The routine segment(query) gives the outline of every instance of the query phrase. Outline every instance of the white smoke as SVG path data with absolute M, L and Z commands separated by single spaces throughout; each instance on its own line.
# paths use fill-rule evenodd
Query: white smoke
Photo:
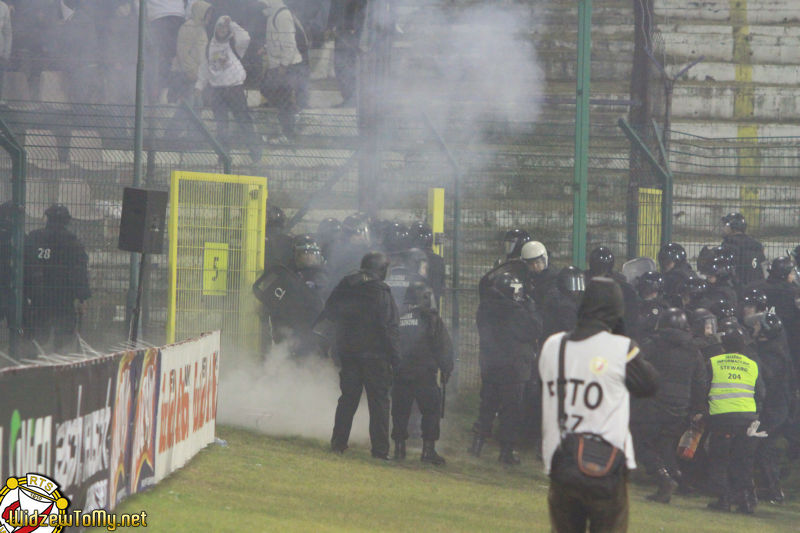
M 263 433 L 278 436 L 298 436 L 330 440 L 337 401 L 340 394 L 338 373 L 332 362 L 315 357 L 292 358 L 284 345 L 278 345 L 271 350 L 263 363 L 236 361 L 235 366 L 224 371 L 221 377 L 218 408 L 218 422 L 253 429 Z M 363 397 L 355 417 L 350 442 L 368 442 L 368 420 L 366 403 Z

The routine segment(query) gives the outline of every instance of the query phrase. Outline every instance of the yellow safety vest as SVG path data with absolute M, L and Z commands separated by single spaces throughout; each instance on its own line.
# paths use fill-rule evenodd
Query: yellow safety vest
M 755 393 L 755 386 L 758 375 L 758 364 L 740 353 L 727 353 L 710 358 L 713 374 L 709 396 L 709 414 L 713 415 L 737 412 L 756 412 Z

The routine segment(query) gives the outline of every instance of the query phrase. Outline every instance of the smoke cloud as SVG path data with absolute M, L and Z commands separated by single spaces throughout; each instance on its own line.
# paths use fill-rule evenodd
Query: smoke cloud
M 338 373 L 332 362 L 315 357 L 299 359 L 290 357 L 285 345 L 278 345 L 268 354 L 264 363 L 236 361 L 234 368 L 224 369 L 221 377 L 217 420 L 221 423 L 244 427 L 275 436 L 299 436 L 329 440 L 332 432 L 335 410 L 340 392 Z M 355 416 L 350 441 L 359 443 L 368 442 L 368 418 L 365 397 Z

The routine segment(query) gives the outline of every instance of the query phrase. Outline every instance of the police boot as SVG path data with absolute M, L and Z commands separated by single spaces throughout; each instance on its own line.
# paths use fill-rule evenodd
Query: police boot
M 406 440 L 395 440 L 395 444 L 394 459 L 397 460 L 405 460 L 406 456 Z
M 509 465 L 519 465 L 521 461 L 517 453 L 513 449 L 510 445 L 502 445 L 498 461 L 504 464 Z
M 421 462 L 431 463 L 432 464 L 438 466 L 444 465 L 446 463 L 445 459 L 438 454 L 435 449 L 435 441 L 423 441 L 423 446 L 422 453 L 420 458 Z
M 478 435 L 474 435 L 473 440 L 471 446 L 468 450 L 470 454 L 476 457 L 480 456 L 482 448 L 485 442 L 485 440 L 482 436 Z
M 729 512 L 731 505 L 729 500 L 727 496 L 721 496 L 717 501 L 711 502 L 707 504 L 707 508 L 720 511 Z
M 659 483 L 657 492 L 646 497 L 648 500 L 663 503 L 669 503 L 671 499 L 671 495 L 678 486 L 678 483 L 676 482 L 665 468 L 660 468 L 657 473 Z

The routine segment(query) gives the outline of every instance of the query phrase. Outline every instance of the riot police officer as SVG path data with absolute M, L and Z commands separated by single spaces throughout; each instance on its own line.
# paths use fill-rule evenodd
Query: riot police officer
M 658 320 L 662 312 L 668 308 L 667 303 L 663 300 L 661 296 L 663 288 L 663 278 L 660 273 L 651 271 L 643 274 L 636 280 L 636 289 L 640 298 L 635 333 L 638 340 L 643 339 L 655 331 Z
M 740 322 L 743 323 L 746 318 L 757 313 L 766 312 L 768 305 L 768 300 L 766 294 L 759 289 L 753 288 L 745 289 L 740 300 L 740 310 L 739 315 L 741 319 Z
M 541 320 L 531 301 L 526 298 L 522 281 L 507 271 L 495 278 L 492 286 L 481 298 L 477 313 L 477 324 L 479 336 L 479 359 L 481 370 L 481 384 L 479 416 L 473 427 L 474 435 L 470 453 L 479 457 L 485 441 L 492 433 L 492 428 L 496 415 L 499 419 L 499 427 L 496 435 L 501 445 L 499 461 L 510 465 L 519 464 L 519 459 L 514 450 L 518 435 L 525 384 L 531 376 L 531 368 L 541 332 Z
M 360 258 L 370 251 L 371 244 L 371 235 L 369 227 L 369 217 L 362 213 L 356 213 L 345 218 L 342 223 L 341 234 L 342 238 L 334 242 L 331 248 L 328 263 L 328 267 L 331 284 L 335 285 L 346 275 L 358 270 Z
M 290 266 L 293 255 L 293 236 L 287 232 L 285 228 L 286 222 L 286 217 L 281 207 L 269 205 L 267 209 L 266 241 L 265 244 L 265 269 L 275 265 L 279 265 Z
M 437 465 L 445 465 L 445 460 L 435 451 L 435 441 L 439 439 L 440 431 L 439 423 L 442 404 L 442 394 L 437 382 L 437 372 L 441 372 L 442 382 L 446 383 L 454 367 L 452 343 L 446 328 L 435 308 L 433 291 L 422 282 L 414 281 L 408 287 L 404 296 L 405 313 L 399 318 L 400 352 L 399 364 L 395 369 L 392 390 L 392 438 L 395 443 L 394 459 L 405 460 L 409 419 L 413 402 L 417 404 L 422 415 L 421 423 L 423 443 L 421 461 Z
M 347 448 L 353 419 L 363 391 L 366 390 L 370 418 L 369 429 L 372 457 L 385 460 L 389 458 L 389 419 L 390 413 L 389 390 L 391 385 L 392 371 L 399 363 L 399 322 L 398 309 L 384 280 L 389 266 L 388 258 L 381 252 L 371 252 L 362 257 L 360 270 L 345 277 L 339 282 L 329 297 L 317 322 L 331 321 L 334 328 L 334 354 L 341 363 L 340 378 L 341 395 L 338 402 L 331 442 L 332 451 L 341 453 Z
M 762 266 L 766 261 L 763 246 L 760 242 L 745 233 L 747 226 L 745 218 L 741 213 L 733 212 L 722 217 L 721 221 L 723 225 L 723 239 L 721 245 L 733 251 L 733 267 L 735 271 L 734 279 L 741 286 L 745 286 L 752 282 L 765 279 Z
M 737 293 L 732 280 L 734 273 L 731 257 L 723 247 L 716 247 L 709 249 L 704 247 L 698 258 L 698 271 L 706 276 L 709 286 L 707 293 L 707 297 L 711 300 L 725 299 L 735 307 L 737 303 Z
M 679 244 L 675 243 L 666 243 L 660 250 L 657 257 L 661 273 L 664 279 L 664 297 L 671 306 L 682 307 L 681 297 L 679 293 L 680 289 L 693 273 L 693 271 L 687 260 L 686 250 Z
M 779 467 L 781 452 L 776 444 L 789 423 L 789 412 L 797 390 L 797 384 L 792 363 L 786 350 L 783 335 L 783 326 L 778 316 L 773 313 L 761 312 L 749 316 L 744 324 L 752 329 L 752 337 L 756 340 L 760 364 L 759 369 L 763 376 L 767 393 L 761 413 L 762 426 L 769 436 L 760 441 L 756 454 L 756 464 L 759 465 L 767 481 L 766 499 L 773 503 L 783 503 L 784 497 L 780 480 L 780 471 Z
M 636 422 L 634 434 L 638 443 L 638 453 L 649 474 L 656 476 L 658 481 L 658 491 L 647 499 L 668 504 L 676 487 L 679 474 L 675 450 L 679 439 L 691 419 L 698 418 L 705 412 L 706 374 L 704 363 L 697 348 L 693 345 L 687 317 L 682 309 L 670 308 L 660 314 L 655 332 L 643 342 L 641 349 L 647 360 L 657 370 L 660 377 L 658 391 L 653 399 L 635 400 L 632 406 L 632 418 Z
M 53 335 L 53 349 L 57 351 L 67 348 L 70 343 L 74 342 L 79 316 L 85 313 L 86 302 L 91 296 L 88 278 L 88 255 L 76 235 L 66 228 L 72 218 L 66 206 L 54 203 L 45 211 L 46 221 L 45 228 L 32 231 L 25 240 L 25 296 L 28 303 L 25 324 L 25 338 L 44 344 Z
M 689 312 L 699 308 L 709 308 L 711 303 L 707 295 L 708 291 L 708 282 L 704 279 L 693 275 L 682 281 L 680 286 L 676 288 L 676 293 L 680 298 L 681 306 L 685 311 Z
M 800 359 L 800 289 L 795 283 L 797 276 L 795 266 L 790 257 L 783 256 L 774 259 L 771 265 L 767 279 L 755 282 L 748 287 L 748 289 L 758 289 L 764 292 L 767 297 L 769 309 L 774 311 L 778 316 L 783 324 L 792 358 L 796 368 Z
M 608 277 L 614 279 L 623 291 L 624 303 L 624 326 L 629 334 L 635 331 L 638 315 L 639 299 L 635 290 L 620 273 L 612 271 L 616 260 L 613 253 L 608 247 L 600 246 L 591 251 L 589 255 L 589 268 L 586 274 L 587 282 L 595 277 Z
M 714 356 L 724 353 L 720 338 L 717 333 L 717 319 L 715 315 L 705 308 L 698 308 L 688 314 L 690 327 L 693 337 L 693 344 L 700 352 L 705 359 L 709 359 Z
M 426 254 L 428 266 L 428 283 L 435 295 L 438 307 L 444 292 L 445 284 L 445 266 L 444 259 L 433 251 L 433 232 L 429 225 L 422 222 L 415 222 L 410 228 L 411 242 L 412 246 L 421 250 Z

